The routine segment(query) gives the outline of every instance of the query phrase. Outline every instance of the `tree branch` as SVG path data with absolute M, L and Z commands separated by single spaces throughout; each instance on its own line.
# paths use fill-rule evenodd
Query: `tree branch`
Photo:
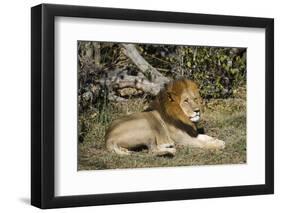
M 151 82 L 159 83 L 163 84 L 169 82 L 169 79 L 161 74 L 161 73 L 147 62 L 139 53 L 134 44 L 121 44 L 122 48 L 123 46 L 124 54 L 128 57 L 129 57 L 134 64 L 138 67 L 140 71 L 148 76 L 149 80 L 153 81 Z
M 134 88 L 134 89 L 143 91 L 143 93 L 146 93 L 155 96 L 158 94 L 163 85 L 163 84 L 152 82 L 147 80 L 145 76 L 141 73 L 135 76 L 136 75 L 129 75 L 126 70 L 114 70 L 116 71 L 111 71 L 108 75 L 104 77 L 99 80 L 99 84 L 103 85 L 113 90 L 118 90 L 126 88 Z M 123 91 L 123 96 L 125 96 L 124 92 Z

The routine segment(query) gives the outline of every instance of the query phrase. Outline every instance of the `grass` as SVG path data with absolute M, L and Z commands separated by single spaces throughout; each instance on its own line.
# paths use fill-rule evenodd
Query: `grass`
M 171 167 L 178 166 L 201 165 L 230 164 L 241 164 L 246 163 L 246 101 L 245 97 L 238 97 L 243 93 L 239 93 L 235 98 L 227 99 L 218 99 L 210 101 L 205 105 L 201 124 L 204 128 L 206 134 L 217 138 L 226 142 L 226 148 L 223 150 L 206 150 L 186 148 L 177 149 L 177 153 L 173 158 L 161 157 L 156 157 L 149 154 L 145 151 L 135 153 L 130 156 L 120 156 L 116 154 L 108 152 L 105 147 L 104 136 L 106 128 L 110 122 L 120 116 L 139 111 L 141 111 L 145 108 L 146 104 L 144 100 L 140 99 L 129 100 L 128 103 L 122 103 L 110 104 L 103 113 L 106 113 L 107 119 L 100 123 L 100 115 L 97 113 L 91 113 L 87 114 L 88 123 L 91 123 L 90 130 L 84 139 L 84 142 L 79 144 L 78 151 L 78 170 L 114 169 L 117 168 L 132 168 L 155 167 Z

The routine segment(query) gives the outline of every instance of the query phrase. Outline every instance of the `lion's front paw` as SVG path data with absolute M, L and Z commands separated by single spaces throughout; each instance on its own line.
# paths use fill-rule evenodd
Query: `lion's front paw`
M 209 136 L 205 135 L 199 135 L 199 140 L 203 141 L 204 147 L 204 148 L 211 149 L 224 149 L 225 147 L 225 142 L 221 140 L 213 138 Z
M 215 139 L 215 143 L 214 141 L 215 145 L 215 148 L 222 149 L 226 148 L 225 147 L 225 142 L 221 140 Z
M 225 142 L 221 140 L 215 139 L 213 137 L 213 139 L 206 142 L 206 148 L 213 149 L 224 149 L 225 147 Z

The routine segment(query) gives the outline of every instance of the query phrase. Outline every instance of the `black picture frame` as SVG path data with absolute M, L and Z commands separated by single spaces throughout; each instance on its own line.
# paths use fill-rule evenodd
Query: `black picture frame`
M 274 19 L 250 17 L 215 15 L 171 12 L 138 10 L 79 6 L 73 6 L 46 4 L 42 4 L 31 8 L 31 103 L 31 204 L 43 209 L 52 208 L 115 204 L 147 202 L 207 198 L 269 194 L 274 193 Z M 55 185 L 54 156 L 55 111 L 54 58 L 54 18 L 59 16 L 68 17 L 93 18 L 152 22 L 156 22 L 226 26 L 231 26 L 257 28 L 264 28 L 266 33 L 265 63 L 265 88 L 266 92 L 265 129 L 265 184 L 258 185 L 232 186 L 192 189 L 184 189 L 157 191 L 103 194 L 63 196 L 57 197 L 54 194 Z

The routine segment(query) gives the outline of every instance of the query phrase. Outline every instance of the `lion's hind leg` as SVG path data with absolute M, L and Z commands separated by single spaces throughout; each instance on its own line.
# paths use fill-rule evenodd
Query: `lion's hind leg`
M 175 147 L 173 145 L 169 144 L 162 144 L 157 146 L 157 150 L 153 153 L 157 156 L 168 156 L 173 157 L 175 155 L 176 151 Z
M 176 148 L 175 148 L 174 144 L 168 143 L 164 143 L 166 144 L 160 144 L 156 145 L 152 148 L 151 149 L 152 154 L 156 156 L 168 156 L 172 157 L 174 156 L 176 152 Z
M 121 147 L 116 144 L 112 144 L 108 146 L 107 145 L 107 149 L 112 152 L 115 152 L 116 154 L 123 155 L 129 155 L 133 153 L 127 149 L 123 147 Z

